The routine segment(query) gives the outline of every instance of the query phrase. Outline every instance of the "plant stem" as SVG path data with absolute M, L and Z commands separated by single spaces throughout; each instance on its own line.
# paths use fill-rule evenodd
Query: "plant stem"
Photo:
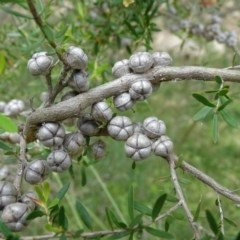
M 91 165 L 87 168 L 89 168 L 96 178 L 98 182 L 102 188 L 107 197 L 111 203 L 113 207 L 118 215 L 120 217 L 121 221 L 126 222 L 125 218 L 124 217 L 121 212 L 112 196 L 107 187 L 98 173 L 98 171 L 93 167 L 95 166 Z

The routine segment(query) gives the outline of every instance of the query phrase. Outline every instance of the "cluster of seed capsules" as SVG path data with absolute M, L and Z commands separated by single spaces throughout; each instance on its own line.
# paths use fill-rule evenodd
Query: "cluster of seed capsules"
M 5 115 L 12 117 L 16 117 L 17 116 L 24 111 L 25 107 L 25 105 L 23 101 L 19 99 L 13 99 L 8 102 L 0 101 L 0 112 L 1 112 Z
M 220 43 L 225 44 L 229 47 L 234 49 L 237 45 L 238 39 L 237 41 L 237 36 L 236 32 L 232 31 L 223 31 L 221 27 L 221 23 L 222 21 L 221 17 L 217 15 L 212 15 L 209 23 L 205 25 L 200 23 L 193 23 L 186 19 L 183 19 L 179 21 L 178 25 L 171 26 L 173 31 L 177 31 L 181 29 L 190 33 L 194 35 L 202 37 L 209 41 L 211 41 L 215 40 Z
M 52 149 L 47 159 L 34 159 L 26 164 L 23 175 L 26 182 L 30 184 L 38 184 L 47 179 L 51 171 L 60 173 L 68 169 L 72 164 L 72 158 L 81 156 L 86 148 L 86 139 L 90 137 L 96 137 L 101 136 L 101 131 L 106 131 L 109 136 L 118 141 L 125 141 L 125 151 L 126 155 L 135 161 L 146 159 L 152 152 L 158 156 L 166 157 L 173 152 L 173 144 L 170 138 L 166 135 L 166 127 L 164 122 L 156 117 L 148 117 L 141 123 L 133 123 L 129 117 L 115 115 L 107 102 L 103 100 L 92 105 L 90 111 L 79 116 L 76 122 L 77 127 L 76 131 L 67 133 L 64 126 L 65 121 L 61 122 L 46 122 L 41 125 L 36 134 L 36 138 L 43 146 Z M 145 52 L 139 52 L 132 55 L 129 60 L 126 59 L 118 62 L 113 66 L 112 70 L 114 77 L 121 77 L 127 74 L 136 73 L 139 75 L 139 79 L 130 86 L 129 91 L 125 92 L 113 97 L 113 105 L 120 111 L 125 111 L 132 107 L 135 102 L 143 100 L 151 95 L 153 88 L 151 82 L 143 78 L 141 74 L 146 72 L 155 66 L 159 66 L 163 67 L 171 65 L 172 59 L 167 52 L 156 52 L 152 54 Z M 36 207 L 34 199 L 38 198 L 33 192 L 27 193 L 19 197 L 19 193 L 13 184 L 7 181 L 0 181 L 0 209 L 2 210 L 1 219 L 12 231 L 20 231 L 29 223 L 26 220 L 27 215 Z M 75 47 L 70 47 L 66 52 L 64 56 L 65 60 L 72 70 L 69 86 L 74 90 L 64 95 L 61 100 L 63 101 L 89 89 L 87 69 L 86 68 L 88 58 L 82 49 Z M 44 52 L 39 53 L 35 53 L 28 63 L 28 68 L 31 74 L 36 75 L 44 75 L 49 74 L 53 65 L 53 58 Z M 103 158 L 106 150 L 106 145 L 101 139 L 91 143 L 91 147 L 95 160 Z

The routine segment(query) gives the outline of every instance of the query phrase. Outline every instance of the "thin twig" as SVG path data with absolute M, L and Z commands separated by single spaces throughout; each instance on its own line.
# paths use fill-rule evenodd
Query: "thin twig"
M 41 17 L 37 11 L 37 10 L 33 2 L 33 0 L 27 0 L 27 3 L 30 11 L 34 19 L 34 20 L 40 29 L 45 38 L 48 42 L 52 48 L 53 48 L 59 59 L 64 65 L 67 65 L 64 59 L 59 51 L 58 51 L 56 43 L 53 40 L 49 38 L 48 34 L 46 33 L 45 26 L 48 26 L 43 21 L 41 18 Z
M 175 160 L 174 156 L 172 157 L 171 153 L 167 158 L 169 164 L 171 176 L 172 181 L 175 188 L 176 193 L 179 200 L 181 201 L 182 205 L 183 208 L 185 212 L 189 222 L 193 230 L 194 235 L 194 239 L 200 239 L 200 233 L 198 227 L 198 225 L 194 222 L 194 218 L 186 202 L 180 185 L 178 179 L 175 168 Z
M 47 86 L 48 88 L 48 92 L 49 96 L 52 96 L 53 91 L 53 87 L 51 75 L 51 71 L 49 71 L 45 77 L 46 77 Z
M 217 195 L 217 204 L 219 208 L 220 218 L 220 222 L 221 232 L 223 235 L 224 237 L 224 216 L 222 207 L 220 197 L 218 193 Z
M 15 186 L 17 190 L 19 195 L 21 194 L 21 188 L 23 176 L 24 169 L 27 161 L 26 154 L 27 148 L 27 144 L 25 139 L 21 131 L 20 136 L 20 150 L 18 162 L 17 171 L 16 176 L 14 182 L 14 186 Z

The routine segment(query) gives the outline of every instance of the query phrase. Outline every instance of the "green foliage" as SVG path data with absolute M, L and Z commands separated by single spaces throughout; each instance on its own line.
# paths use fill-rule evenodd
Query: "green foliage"
M 92 222 L 88 212 L 82 203 L 78 200 L 76 203 L 76 209 L 80 217 L 85 225 L 88 229 L 92 230 Z
M 0 113 L 0 130 L 2 130 L 10 132 L 17 132 L 17 127 L 15 122 L 10 118 Z

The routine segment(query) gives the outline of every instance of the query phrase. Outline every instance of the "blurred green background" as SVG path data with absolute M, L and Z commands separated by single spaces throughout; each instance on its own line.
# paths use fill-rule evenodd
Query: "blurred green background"
M 170 20 L 164 16 L 163 12 L 169 12 L 169 8 L 174 6 L 178 13 L 179 17 L 204 21 L 206 16 L 220 12 L 223 16 L 223 28 L 239 32 L 239 16 L 234 19 L 234 26 L 228 16 L 230 7 L 221 0 L 210 6 L 201 6 L 200 1 L 187 5 L 189 1 L 155 1 L 149 13 L 157 6 L 158 10 L 148 22 L 144 22 L 144 12 L 147 8 L 149 1 L 137 1 L 128 7 L 124 7 L 121 1 L 63 1 L 59 0 L 51 1 L 43 1 L 37 0 L 36 5 L 42 17 L 48 23 L 55 35 L 57 44 L 63 49 L 71 45 L 79 46 L 88 54 L 89 58 L 88 70 L 90 74 L 91 88 L 114 79 L 110 72 L 114 62 L 125 58 L 129 58 L 132 52 L 145 49 L 151 52 L 158 51 L 167 51 L 172 57 L 174 66 L 191 66 L 195 65 L 222 68 L 231 66 L 234 52 L 222 44 L 218 44 L 214 41 L 209 42 L 205 40 L 194 36 L 190 36 L 185 32 L 171 33 L 168 29 Z M 216 87 L 215 83 L 196 81 L 174 81 L 162 83 L 158 90 L 146 101 L 137 103 L 134 107 L 134 111 L 128 111 L 124 113 L 116 113 L 130 116 L 133 121 L 142 121 L 149 116 L 156 116 L 167 124 L 167 135 L 173 140 L 176 154 L 196 167 L 208 174 L 223 185 L 237 193 L 239 189 L 239 128 L 231 128 L 222 120 L 219 125 L 219 141 L 214 145 L 212 138 L 211 118 L 198 122 L 193 121 L 192 117 L 202 106 L 192 96 L 192 92 L 202 92 Z M 20 1 L 20 5 L 9 3 L 0 5 L 0 61 L 4 62 L 4 66 L 0 74 L 0 101 L 9 101 L 14 98 L 23 99 L 28 109 L 32 98 L 34 108 L 40 106 L 40 93 L 47 90 L 43 77 L 34 77 L 29 74 L 26 67 L 28 60 L 35 51 L 47 51 L 55 57 L 54 52 L 43 38 L 35 22 L 25 17 L 30 15 L 26 8 L 25 1 Z M 153 156 L 146 160 L 137 163 L 136 168 L 132 170 L 132 161 L 125 156 L 123 143 L 102 137 L 107 143 L 107 153 L 104 159 L 94 164 L 94 168 L 105 184 L 125 219 L 129 221 L 127 211 L 127 199 L 129 186 L 133 186 L 136 201 L 152 207 L 158 196 L 164 193 L 174 194 L 174 190 L 170 180 L 168 165 L 163 159 Z M 80 200 L 89 211 L 93 220 L 94 230 L 108 228 L 105 211 L 106 207 L 114 209 L 94 173 L 91 167 L 86 167 L 87 184 L 82 187 L 82 162 L 73 165 L 74 180 L 68 172 L 59 175 L 62 183 L 70 181 L 71 185 L 68 195 L 70 200 L 62 200 L 66 207 L 71 229 L 78 229 L 78 224 L 70 209 L 71 202 Z M 199 222 L 204 226 L 209 229 L 204 211 L 209 208 L 219 222 L 219 210 L 216 204 L 217 194 L 205 185 L 179 169 L 178 173 L 185 196 L 191 210 L 196 211 L 198 204 L 202 201 Z M 220 197 L 225 218 L 232 220 L 236 225 L 225 222 L 226 239 L 234 239 L 240 228 L 240 215 L 239 208 L 230 200 Z M 192 233 L 191 229 L 182 210 L 178 209 L 168 220 L 172 222 L 169 231 L 178 239 L 191 239 Z M 227 83 L 230 87 L 230 95 L 234 101 L 228 106 L 228 110 L 239 123 L 239 96 L 240 90 L 238 84 Z M 42 234 L 42 226 L 38 221 L 44 222 L 44 219 L 37 219 L 32 222 L 29 228 L 23 231 L 21 235 L 31 235 Z M 50 180 L 52 195 L 61 187 L 53 175 Z M 59 63 L 53 71 L 53 78 L 56 83 L 61 67 Z M 1 152 L 1 164 L 9 163 L 10 157 Z M 231 1 L 234 10 L 239 11 L 239 5 L 238 1 Z M 136 35 L 130 30 L 125 21 L 131 24 L 136 30 Z M 169 201 L 164 207 L 164 211 L 175 204 Z M 165 219 L 157 225 L 164 230 Z M 158 239 L 151 236 L 143 236 L 143 239 Z M 156 28 L 161 29 L 158 33 L 152 31 Z M 19 118 L 15 120 L 19 123 L 24 119 Z M 239 63 L 239 57 L 236 57 L 236 63 Z M 142 27 L 137 23 L 142 20 Z M 25 189 L 30 187 L 25 183 Z M 24 16 L 17 16 L 16 12 Z

